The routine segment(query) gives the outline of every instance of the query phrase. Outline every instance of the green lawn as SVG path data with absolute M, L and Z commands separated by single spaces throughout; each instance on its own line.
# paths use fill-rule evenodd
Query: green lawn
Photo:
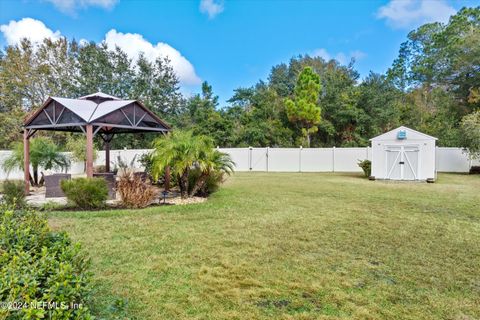
M 95 289 L 94 310 L 103 318 L 116 314 L 119 318 L 152 319 L 444 319 L 461 320 L 480 319 L 480 176 L 441 174 L 436 184 L 414 183 L 390 183 L 366 180 L 355 174 L 237 173 L 204 204 L 160 207 L 141 210 L 51 213 L 49 220 L 53 228 L 68 231 L 74 239 L 80 241 L 91 258 Z

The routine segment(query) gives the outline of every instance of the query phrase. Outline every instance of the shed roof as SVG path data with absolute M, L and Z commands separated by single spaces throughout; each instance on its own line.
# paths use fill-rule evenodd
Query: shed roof
M 399 131 L 403 130 L 407 131 L 407 139 L 410 140 L 429 139 L 434 140 L 438 140 L 437 138 L 404 126 L 401 126 L 397 128 L 389 131 L 370 139 L 370 141 L 387 140 L 396 139 L 397 133 Z
M 42 107 L 26 120 L 24 124 L 27 129 L 67 131 L 83 131 L 83 126 L 87 124 L 91 124 L 97 127 L 98 131 L 106 133 L 134 132 L 141 131 L 153 131 L 162 132 L 170 130 L 170 126 L 143 105 L 140 101 L 134 100 L 125 100 L 100 92 L 92 94 L 75 99 L 56 97 L 49 97 Z

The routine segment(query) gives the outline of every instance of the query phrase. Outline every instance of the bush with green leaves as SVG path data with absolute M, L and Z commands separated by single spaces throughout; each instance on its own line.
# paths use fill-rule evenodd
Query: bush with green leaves
M 358 165 L 363 170 L 365 177 L 370 177 L 371 175 L 371 161 L 369 160 L 359 160 Z
M 3 182 L 3 194 L 2 201 L 9 206 L 13 206 L 17 208 L 21 208 L 26 206 L 26 202 L 25 197 L 26 197 L 25 190 L 25 185 L 24 181 L 20 180 L 7 180 Z
M 108 189 L 106 181 L 102 178 L 76 178 L 78 179 L 66 180 L 61 180 L 61 189 L 65 194 L 69 202 L 82 209 L 92 209 L 103 208 L 108 197 Z
M 0 300 L 8 305 L 0 307 L 0 319 L 93 319 L 87 306 L 90 296 L 90 280 L 91 276 L 88 271 L 89 261 L 81 251 L 79 244 L 72 242 L 66 233 L 62 232 L 58 233 L 50 231 L 45 218 L 41 213 L 27 210 L 16 210 L 3 204 L 0 208 Z M 17 309 L 12 307 L 22 307 Z

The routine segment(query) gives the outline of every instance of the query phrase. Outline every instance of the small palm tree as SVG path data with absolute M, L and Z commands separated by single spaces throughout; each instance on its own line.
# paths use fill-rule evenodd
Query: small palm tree
M 222 177 L 225 174 L 230 175 L 234 170 L 234 165 L 235 165 L 230 156 L 226 153 L 221 152 L 217 150 L 211 149 L 211 151 L 205 154 L 205 158 L 198 162 L 198 166 L 201 171 L 199 178 L 195 182 L 195 183 L 189 192 L 189 196 L 194 196 L 197 192 L 203 188 L 211 175 L 219 173 Z
M 49 139 L 43 137 L 39 137 L 32 140 L 30 144 L 30 162 L 33 172 L 33 177 L 30 173 L 30 181 L 32 185 L 38 186 L 40 181 L 39 180 L 38 172 L 40 167 L 46 170 L 55 169 L 66 169 L 69 167 L 70 163 L 68 159 L 64 154 L 60 153 L 59 147 Z M 15 169 L 23 170 L 24 160 L 23 142 L 17 142 L 14 147 L 12 154 L 6 159 L 3 165 L 3 169 L 8 173 Z
M 229 174 L 233 171 L 233 163 L 228 155 L 220 152 L 214 149 L 213 140 L 207 136 L 199 135 L 195 136 L 191 131 L 174 131 L 166 137 L 159 138 L 154 141 L 154 150 L 152 154 L 152 174 L 155 180 L 165 171 L 166 167 L 170 167 L 171 174 L 176 176 L 179 186 L 182 198 L 191 197 L 204 185 L 210 173 L 214 171 L 222 171 Z M 189 176 L 193 169 L 197 169 L 202 172 L 201 177 L 196 181 L 194 186 L 189 186 Z

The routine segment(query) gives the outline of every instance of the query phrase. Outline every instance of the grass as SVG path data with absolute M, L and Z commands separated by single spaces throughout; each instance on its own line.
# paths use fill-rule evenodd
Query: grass
M 51 213 L 49 220 L 53 228 L 68 231 L 74 239 L 80 241 L 92 259 L 95 287 L 94 309 L 98 316 L 140 319 L 442 319 L 467 320 L 480 319 L 480 176 L 441 174 L 436 184 L 369 181 L 355 174 L 238 173 L 204 204 L 160 207 L 139 210 Z

